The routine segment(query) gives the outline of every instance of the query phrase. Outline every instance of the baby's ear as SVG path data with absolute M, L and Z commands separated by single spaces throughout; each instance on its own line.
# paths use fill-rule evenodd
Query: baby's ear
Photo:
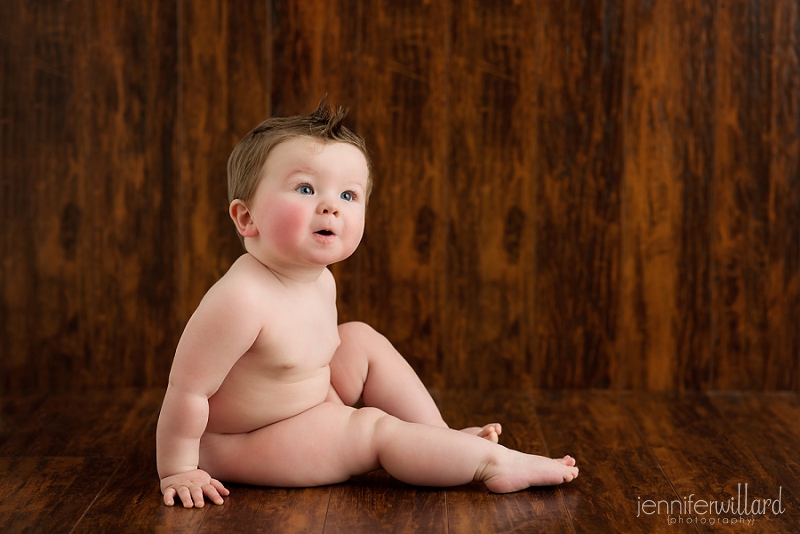
M 244 237 L 254 237 L 258 235 L 258 230 L 246 204 L 241 199 L 235 199 L 231 204 L 229 208 L 229 213 L 239 233 Z

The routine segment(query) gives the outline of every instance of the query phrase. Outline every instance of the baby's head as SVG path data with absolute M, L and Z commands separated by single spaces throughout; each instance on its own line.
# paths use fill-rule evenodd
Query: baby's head
M 270 151 L 281 142 L 300 137 L 305 137 L 324 143 L 340 142 L 350 144 L 358 148 L 363 154 L 369 170 L 366 196 L 368 200 L 372 187 L 372 174 L 370 158 L 363 138 L 342 124 L 348 111 L 340 107 L 335 109 L 326 105 L 324 97 L 315 111 L 308 115 L 269 118 L 261 123 L 244 137 L 233 150 L 228 161 L 228 196 L 229 204 L 238 199 L 247 204 L 252 198 L 263 175 L 263 169 Z M 240 235 L 240 239 L 244 244 L 244 238 Z

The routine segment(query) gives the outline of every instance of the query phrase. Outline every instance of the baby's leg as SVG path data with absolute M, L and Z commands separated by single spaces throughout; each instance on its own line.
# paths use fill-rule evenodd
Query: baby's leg
M 339 325 L 339 332 L 341 343 L 330 364 L 332 384 L 345 404 L 353 406 L 362 396 L 365 406 L 376 407 L 405 421 L 421 423 L 434 426 L 447 427 L 433 399 L 413 369 L 386 338 L 364 323 L 352 322 Z
M 516 491 L 532 485 L 552 485 L 572 480 L 579 473 L 570 457 L 555 460 L 521 453 L 465 433 L 443 428 L 405 422 L 374 408 L 355 409 L 334 403 L 324 403 L 299 415 L 247 434 L 204 436 L 201 445 L 200 467 L 219 479 L 250 484 L 289 487 L 321 485 L 341 482 L 355 475 L 366 473 L 381 466 L 398 479 L 413 484 L 429 486 L 449 486 L 465 484 L 475 480 L 483 481 L 492 492 Z
M 345 404 L 352 406 L 362 397 L 365 405 L 378 408 L 405 421 L 447 428 L 438 408 L 416 373 L 402 356 L 386 338 L 364 323 L 352 322 L 338 326 L 341 343 L 330 364 L 332 384 Z M 481 427 L 471 427 L 463 431 L 497 443 L 502 430 L 499 424 L 494 423 Z
M 531 486 L 554 485 L 573 480 L 579 474 L 573 458 L 566 456 L 560 459 L 552 459 L 519 452 L 467 433 L 401 421 L 389 415 L 372 415 L 377 417 L 374 434 L 374 447 L 383 468 L 396 478 L 407 483 L 424 486 L 456 486 L 475 481 L 482 481 L 490 491 L 503 493 L 521 490 Z

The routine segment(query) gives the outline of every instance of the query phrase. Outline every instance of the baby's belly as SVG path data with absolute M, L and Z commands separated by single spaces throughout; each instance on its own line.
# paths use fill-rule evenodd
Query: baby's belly
M 330 369 L 326 367 L 310 376 L 296 381 L 286 381 L 254 375 L 245 375 L 238 377 L 228 377 L 221 387 L 209 400 L 209 419 L 206 431 L 212 433 L 246 433 L 301 413 L 325 401 L 330 389 Z

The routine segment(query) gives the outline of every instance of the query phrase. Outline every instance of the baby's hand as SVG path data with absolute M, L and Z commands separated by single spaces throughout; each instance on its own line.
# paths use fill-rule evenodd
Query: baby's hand
M 185 508 L 198 507 L 204 507 L 204 495 L 217 505 L 223 504 L 222 495 L 228 496 L 230 492 L 217 480 L 211 478 L 209 474 L 201 469 L 191 471 L 170 476 L 161 480 L 161 490 L 164 496 L 164 503 L 168 506 L 173 506 L 176 494 Z

